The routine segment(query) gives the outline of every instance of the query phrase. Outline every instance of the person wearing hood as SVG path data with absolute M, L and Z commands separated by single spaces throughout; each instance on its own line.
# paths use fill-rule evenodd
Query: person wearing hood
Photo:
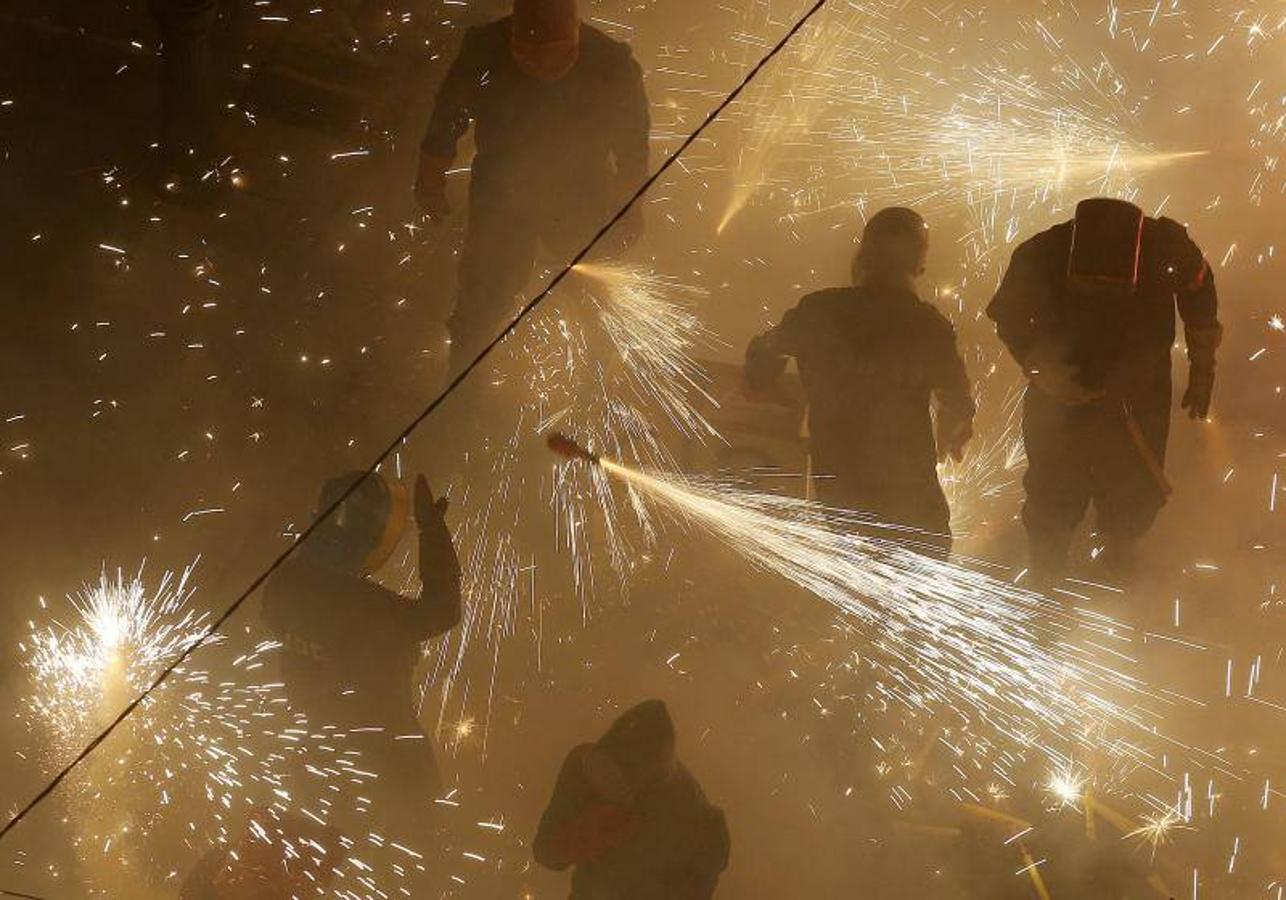
M 651 699 L 623 713 L 596 743 L 578 745 L 567 755 L 532 845 L 536 863 L 559 872 L 574 867 L 570 900 L 710 900 L 729 858 L 730 839 L 722 810 L 710 804 L 693 776 L 676 757 L 676 732 L 664 702 Z
M 808 402 L 812 465 L 817 496 L 825 504 L 870 515 L 882 535 L 893 536 L 898 528 L 913 528 L 912 541 L 938 556 L 951 548 L 950 510 L 938 477 L 937 464 L 948 456 L 960 460 L 971 437 L 975 406 L 953 326 L 940 312 L 917 296 L 914 280 L 924 272 L 929 243 L 927 223 L 913 210 L 896 207 L 882 210 L 867 222 L 853 266 L 853 285 L 811 293 L 785 314 L 780 324 L 750 342 L 744 363 L 748 395 L 771 396 L 790 356 L 796 359 Z
M 269 579 L 264 590 L 262 620 L 281 643 L 281 668 L 288 698 L 313 728 L 335 727 L 345 734 L 345 746 L 362 752 L 365 764 L 380 776 L 367 790 L 381 793 L 389 805 L 384 814 L 413 824 L 428 817 L 442 786 L 430 743 L 417 716 L 412 683 L 424 642 L 452 630 L 461 619 L 460 565 L 445 518 L 446 500 L 435 500 L 424 476 L 417 478 L 413 499 L 402 484 L 378 474 L 349 473 L 327 481 L 318 500 L 318 513 L 328 510 L 356 481 L 356 488 Z M 411 514 L 419 530 L 419 572 L 422 588 L 419 597 L 405 597 L 370 580 L 399 545 Z
M 1192 419 L 1205 420 L 1211 406 L 1217 349 L 1222 337 L 1213 273 L 1202 252 L 1177 221 L 1146 216 L 1137 206 L 1117 199 L 1094 198 L 1079 203 L 1074 218 L 1028 239 L 1014 251 L 1007 272 L 987 311 L 1001 339 L 1030 381 L 1024 399 L 1023 430 L 1027 459 L 1023 520 L 1028 536 L 1029 566 L 1039 582 L 1060 576 L 1065 569 L 1072 536 L 1093 502 L 1101 543 L 1099 559 L 1121 573 L 1128 569 L 1138 542 L 1150 528 L 1172 490 L 1164 471 L 1172 402 L 1171 352 L 1176 338 L 1175 307 L 1183 320 L 1190 367 L 1182 404 Z
M 445 182 L 457 156 L 457 146 L 472 122 L 476 152 L 471 167 L 467 229 L 460 257 L 457 300 L 449 325 L 453 372 L 458 370 L 504 327 L 543 247 L 558 264 L 569 262 L 641 185 L 648 175 L 650 114 L 641 71 L 629 47 L 581 21 L 576 0 L 515 0 L 512 16 L 467 30 L 461 47 L 440 88 L 421 149 L 416 196 L 428 218 L 437 222 L 451 214 Z M 636 204 L 602 244 L 602 253 L 621 253 L 642 233 L 642 212 Z

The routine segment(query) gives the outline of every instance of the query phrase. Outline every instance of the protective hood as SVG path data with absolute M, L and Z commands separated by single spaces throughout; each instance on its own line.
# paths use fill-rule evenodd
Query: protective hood
M 673 753 L 676 736 L 674 726 L 665 703 L 660 700 L 648 700 L 623 713 L 597 743 L 597 749 L 607 754 L 632 779 Z
M 367 574 L 375 572 L 387 561 L 404 534 L 409 516 L 409 496 L 405 486 L 378 473 L 367 477 L 361 472 L 351 472 L 326 481 L 318 501 L 318 514 L 327 509 L 356 481 L 361 481 L 352 493 L 320 526 L 305 546 L 310 555 L 332 568 Z
M 575 65 L 579 58 L 581 22 L 576 0 L 515 0 L 511 34 L 511 48 L 514 59 L 522 70 L 531 77 L 544 81 L 555 81 L 566 75 Z
M 1138 283 L 1142 239 L 1145 217 L 1141 209 L 1127 202 L 1108 198 L 1096 198 L 1083 201 L 1077 206 L 1068 271 L 1068 282 L 1074 291 L 1094 295 L 1128 295 L 1133 293 Z
M 878 280 L 888 277 L 913 277 L 921 274 L 928 247 L 928 226 L 924 219 L 913 210 L 903 207 L 890 207 L 877 212 L 868 222 L 864 229 L 859 249 L 853 264 L 854 282 L 860 282 L 870 278 Z

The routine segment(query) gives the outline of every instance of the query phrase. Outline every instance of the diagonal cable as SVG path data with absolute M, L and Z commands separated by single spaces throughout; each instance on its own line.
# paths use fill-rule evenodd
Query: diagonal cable
M 567 277 L 577 264 L 585 260 L 602 238 L 616 226 L 636 203 L 675 165 L 682 155 L 744 91 L 760 73 L 830 0 L 815 0 L 778 42 L 762 57 L 743 79 L 705 118 L 702 122 L 593 236 L 587 244 L 533 297 L 529 300 L 503 330 L 490 341 L 469 364 L 453 377 L 442 391 L 390 441 L 358 479 L 316 517 L 291 545 L 278 556 L 208 627 L 203 635 L 186 648 L 43 788 L 0 829 L 1 841 L 63 782 L 72 771 L 101 745 L 150 695 L 167 681 L 174 671 L 210 640 L 244 603 L 353 493 L 416 430 Z

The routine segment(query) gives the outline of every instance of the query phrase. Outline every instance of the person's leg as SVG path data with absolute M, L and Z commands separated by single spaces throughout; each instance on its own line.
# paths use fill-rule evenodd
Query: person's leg
M 1133 435 L 1123 407 L 1106 411 L 1095 446 L 1099 454 L 1095 469 L 1094 498 L 1098 529 L 1104 541 L 1103 558 L 1105 564 L 1124 571 L 1128 570 L 1139 542 L 1150 529 L 1166 501 L 1166 487 L 1163 474 L 1169 427 L 1169 406 L 1167 401 L 1150 398 L 1144 401 L 1132 403 L 1129 410 L 1137 430 Z
M 1075 529 L 1087 510 L 1090 497 L 1091 462 L 1084 441 L 1086 411 L 1062 405 L 1029 387 L 1024 404 L 1023 430 L 1028 466 L 1024 479 L 1025 497 L 1022 515 L 1028 538 L 1029 568 L 1037 579 L 1046 580 L 1060 576 L 1066 567 L 1067 555 Z
M 448 323 L 451 344 L 449 372 L 453 376 L 466 366 L 505 326 L 518 308 L 518 294 L 530 278 L 538 243 L 537 230 L 530 211 L 521 207 L 521 202 L 488 185 L 475 183 L 471 189 L 468 224 L 459 266 L 457 302 Z

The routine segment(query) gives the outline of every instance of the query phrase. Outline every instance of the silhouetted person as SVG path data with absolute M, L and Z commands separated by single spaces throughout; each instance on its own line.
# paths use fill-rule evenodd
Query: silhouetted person
M 454 371 L 470 360 L 515 311 L 515 296 L 528 281 L 541 246 L 562 263 L 570 259 L 635 191 L 648 174 L 650 116 L 641 71 L 628 46 L 581 22 L 575 0 L 515 0 L 514 15 L 467 31 L 460 50 L 441 87 L 423 144 L 416 193 L 422 209 L 435 221 L 447 216 L 446 173 L 455 159 L 458 141 L 473 122 L 477 152 L 472 164 L 467 231 L 461 254 L 456 307 L 449 323 Z M 630 244 L 642 231 L 641 213 L 636 209 L 619 226 L 609 242 L 619 248 Z
M 867 223 L 853 268 L 854 285 L 810 294 L 784 316 L 780 324 L 752 341 L 746 353 L 747 388 L 752 395 L 770 393 L 790 357 L 795 357 L 808 400 L 812 459 L 818 498 L 829 505 L 870 513 L 878 523 L 908 526 L 928 533 L 917 537 L 935 549 L 950 549 L 950 511 L 937 474 L 937 463 L 950 455 L 959 460 L 971 435 L 975 406 L 952 324 L 939 312 L 916 295 L 915 280 L 923 272 L 928 248 L 928 227 L 918 214 L 906 208 L 888 208 L 878 213 Z M 936 400 L 936 435 L 931 407 Z
M 1214 279 L 1206 259 L 1181 225 L 1169 219 L 1153 219 L 1128 202 L 1095 198 L 1078 204 L 1075 218 L 1031 238 L 1016 249 L 1001 286 L 988 309 L 1000 337 L 1031 380 L 1025 398 L 1023 426 L 1028 464 L 1023 518 L 1029 541 L 1029 565 L 1042 580 L 1062 573 L 1073 533 L 1093 500 L 1106 559 L 1122 565 L 1154 521 L 1170 490 L 1163 471 L 1171 413 L 1171 350 L 1176 336 L 1175 307 L 1183 319 L 1190 362 L 1189 385 L 1181 403 L 1194 420 L 1207 417 L 1213 390 L 1216 352 L 1221 336 Z
M 649 700 L 625 712 L 596 744 L 579 745 L 568 754 L 533 843 L 534 858 L 541 865 L 559 872 L 574 866 L 571 900 L 709 900 L 729 859 L 730 840 L 722 811 L 708 802 L 695 779 L 675 756 L 675 730 L 663 701 Z
M 435 501 L 423 475 L 416 481 L 413 505 L 419 536 L 419 573 L 423 588 L 419 598 L 404 598 L 367 578 L 385 563 L 403 535 L 411 503 L 403 486 L 377 475 L 368 477 L 266 583 L 262 618 L 282 642 L 282 673 L 291 703 L 306 714 L 313 729 L 332 724 L 348 731 L 344 746 L 362 751 L 364 764 L 380 776 L 367 790 L 382 794 L 383 816 L 415 821 L 430 811 L 441 786 L 431 744 L 417 717 L 412 680 L 425 641 L 455 628 L 461 617 L 460 567 L 445 519 L 446 500 Z M 323 487 L 318 511 L 328 508 L 360 474 L 352 473 L 331 480 Z

